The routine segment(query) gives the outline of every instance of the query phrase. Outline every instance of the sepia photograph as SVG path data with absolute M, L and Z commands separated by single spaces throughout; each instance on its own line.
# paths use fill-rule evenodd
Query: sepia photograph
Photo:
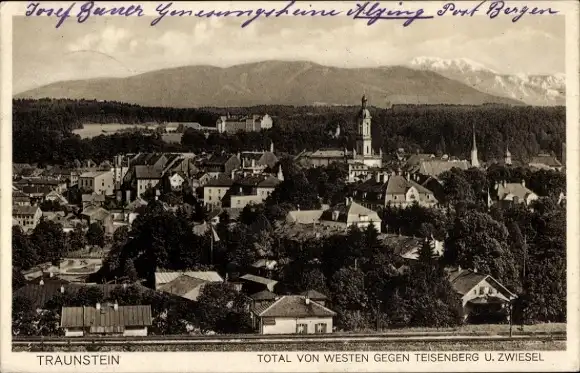
M 477 351 L 495 351 L 495 362 L 543 362 L 547 351 L 567 351 L 567 259 L 567 171 L 576 166 L 578 145 L 567 138 L 566 15 L 549 13 L 522 17 L 439 17 L 403 25 L 404 20 L 381 18 L 375 24 L 351 17 L 262 17 L 241 28 L 246 16 L 164 17 L 152 26 L 156 11 L 142 16 L 92 16 L 77 22 L 72 3 L 24 3 L 11 21 L 11 57 L 11 165 L 1 178 L 11 178 L 11 193 L 2 189 L 2 203 L 11 204 L 12 215 L 10 264 L 2 262 L 3 272 L 12 271 L 11 295 L 1 300 L 11 311 L 11 352 L 30 357 L 33 368 L 115 365 L 132 352 L 253 352 L 253 363 L 437 363 L 452 364 L 485 360 Z M 332 9 L 333 2 L 290 2 L 243 2 L 248 7 Z M 194 2 L 171 4 L 174 9 L 214 9 Z M 71 17 L 60 20 L 51 13 L 71 6 Z M 9 217 L 3 217 L 5 234 Z

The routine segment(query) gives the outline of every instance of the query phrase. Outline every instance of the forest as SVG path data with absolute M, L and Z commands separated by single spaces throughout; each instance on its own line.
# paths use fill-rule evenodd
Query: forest
M 321 148 L 353 148 L 355 139 L 355 121 L 359 107 L 323 107 L 261 106 L 245 108 L 215 108 L 181 109 L 156 107 L 152 108 L 116 102 L 105 102 L 81 100 L 41 99 L 41 100 L 13 100 L 13 144 L 13 161 L 19 163 L 38 163 L 67 164 L 76 160 L 91 159 L 97 163 L 109 158 L 111 154 L 156 151 L 214 152 L 261 149 L 267 149 L 273 141 L 277 152 L 295 154 L 305 150 L 315 150 Z M 514 160 L 526 161 L 540 152 L 550 152 L 560 156 L 565 139 L 566 127 L 565 107 L 544 107 L 489 105 L 478 106 L 426 105 L 422 106 L 402 105 L 386 109 L 370 108 L 373 119 L 373 145 L 376 151 L 381 147 L 385 154 L 392 154 L 397 148 L 404 148 L 408 153 L 425 152 L 466 158 L 471 148 L 472 128 L 475 128 L 480 159 L 485 160 L 501 159 L 508 144 Z M 229 112 L 233 114 L 268 114 L 273 117 L 274 125 L 272 129 L 254 133 L 222 134 L 212 133 L 207 137 L 202 133 L 189 129 L 184 133 L 181 144 L 166 144 L 158 133 L 128 132 L 83 139 L 71 132 L 86 123 L 198 122 L 205 126 L 214 126 L 218 117 Z M 340 126 L 340 136 L 332 136 Z

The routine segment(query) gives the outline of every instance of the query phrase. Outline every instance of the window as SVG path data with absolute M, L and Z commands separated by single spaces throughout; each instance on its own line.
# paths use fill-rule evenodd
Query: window
M 325 323 L 317 323 L 315 326 L 315 333 L 320 334 L 326 333 L 327 331 L 327 324 Z
M 299 334 L 307 334 L 307 324 L 297 324 L 296 329 L 296 333 Z

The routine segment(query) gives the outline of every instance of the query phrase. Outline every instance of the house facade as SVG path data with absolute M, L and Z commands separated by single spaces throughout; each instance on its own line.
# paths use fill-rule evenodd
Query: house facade
M 509 313 L 509 303 L 518 297 L 490 275 L 479 273 L 475 270 L 467 270 L 460 267 L 448 273 L 448 278 L 454 290 L 461 296 L 464 319 L 473 322 L 477 322 L 481 320 L 486 320 L 503 321 Z
M 383 207 L 389 205 L 404 208 L 416 203 L 424 207 L 434 207 L 438 202 L 433 192 L 411 179 L 409 173 L 405 176 L 401 175 L 385 173 L 377 173 L 375 177 L 355 185 L 353 193 L 353 199 L 364 206 L 371 208 Z
M 261 334 L 321 334 L 332 333 L 333 329 L 333 318 L 337 313 L 312 300 L 306 296 L 298 295 L 286 295 L 272 301 L 262 303 L 251 310 L 252 323 L 257 332 Z
M 96 171 L 86 172 L 80 175 L 78 185 L 79 189 L 83 190 L 87 192 L 108 195 L 114 195 L 114 186 L 115 188 L 113 173 L 110 169 L 107 171 Z
M 538 200 L 539 196 L 526 187 L 525 180 L 520 183 L 511 183 L 503 182 L 495 184 L 494 188 L 496 200 L 500 205 L 523 204 L 524 206 L 528 206 L 534 201 Z
M 222 174 L 216 178 L 212 179 L 206 183 L 203 187 L 203 199 L 204 205 L 210 208 L 218 208 L 222 206 L 223 199 L 232 186 L 233 182 L 232 178 L 224 174 Z
M 24 232 L 33 231 L 39 222 L 42 216 L 42 211 L 38 206 L 20 205 L 13 205 L 12 215 L 15 222 L 22 228 Z

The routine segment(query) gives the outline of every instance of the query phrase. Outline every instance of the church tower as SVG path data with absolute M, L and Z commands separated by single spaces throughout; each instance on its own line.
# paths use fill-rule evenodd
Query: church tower
M 367 108 L 367 99 L 365 95 L 363 95 L 361 105 L 361 109 L 358 116 L 357 120 L 357 124 L 358 130 L 356 140 L 356 153 L 363 158 L 372 157 L 373 154 L 372 149 L 371 124 L 371 116 L 369 111 Z
M 478 167 L 480 166 L 478 158 L 478 152 L 476 142 L 475 130 L 475 126 L 474 125 L 472 129 L 473 133 L 473 146 L 471 152 L 471 166 L 474 167 Z
M 512 165 L 512 163 L 511 152 L 510 152 L 508 147 L 506 143 L 506 148 L 505 157 L 504 161 L 505 165 Z

